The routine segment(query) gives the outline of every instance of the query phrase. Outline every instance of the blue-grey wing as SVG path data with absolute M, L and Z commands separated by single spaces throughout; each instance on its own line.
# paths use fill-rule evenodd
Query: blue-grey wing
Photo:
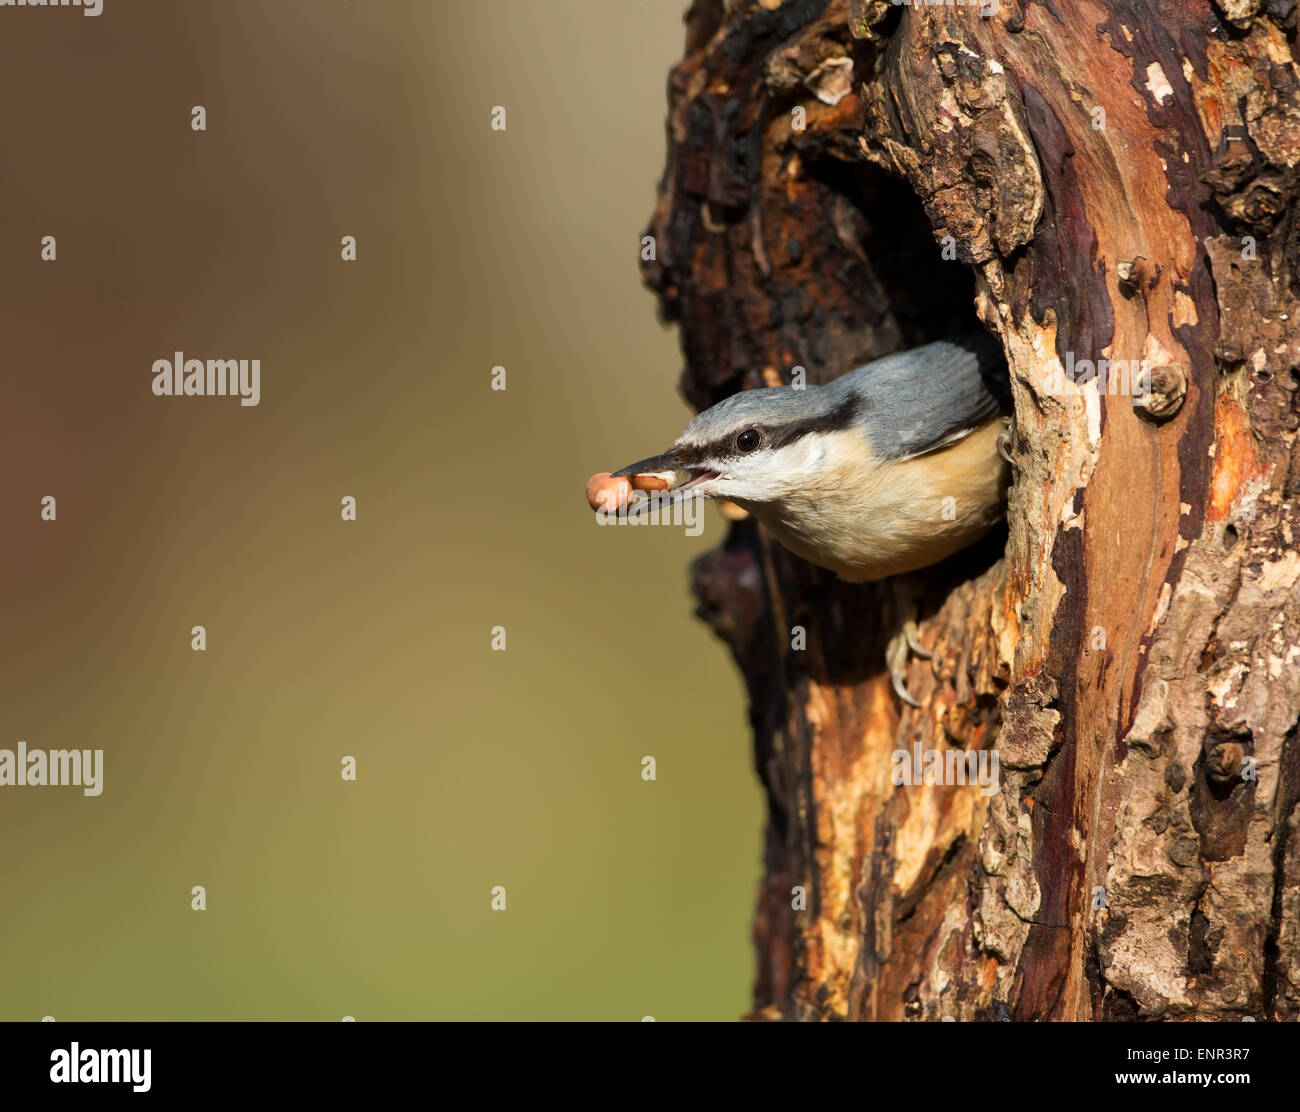
M 1000 342 L 983 331 L 956 339 L 939 341 L 868 363 L 825 387 L 836 392 L 851 390 L 860 399 L 859 420 L 866 431 L 876 458 L 896 461 L 937 450 L 959 440 L 992 419 L 1012 413 L 1006 363 Z

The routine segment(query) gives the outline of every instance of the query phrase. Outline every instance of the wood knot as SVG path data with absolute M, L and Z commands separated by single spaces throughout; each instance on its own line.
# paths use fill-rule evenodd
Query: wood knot
M 1145 260 L 1145 256 L 1137 256 L 1132 260 L 1121 261 L 1116 265 L 1117 282 L 1119 290 L 1126 299 L 1131 299 L 1137 292 L 1140 284 L 1142 269 L 1139 264 Z
M 1134 409 L 1151 422 L 1159 423 L 1171 419 L 1181 408 L 1186 396 L 1188 382 L 1187 367 L 1179 362 L 1141 369 L 1134 384 Z

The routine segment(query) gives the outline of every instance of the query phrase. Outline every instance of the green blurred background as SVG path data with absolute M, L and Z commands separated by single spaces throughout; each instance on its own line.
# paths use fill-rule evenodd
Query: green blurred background
M 690 414 L 675 391 L 681 356 L 638 279 L 638 251 L 663 159 L 666 74 L 681 54 L 683 0 L 108 0 L 98 19 L 74 9 L 0 9 L 0 443 L 6 520 L 0 582 L 0 747 L 104 749 L 103 796 L 68 788 L 0 788 L 1 1019 L 41 1019 L 736 1019 L 748 1006 L 753 963 L 749 924 L 759 867 L 761 811 L 738 677 L 724 649 L 692 615 L 685 568 L 724 528 L 711 511 L 704 530 L 599 528 L 582 500 L 585 477 L 666 447 Z M 262 402 L 153 396 L 151 364 L 179 350 L 198 358 L 261 358 Z M 358 262 L 340 261 L 341 236 L 357 236 Z M 58 262 L 39 260 L 43 235 L 57 236 Z M 508 651 L 490 652 L 490 628 L 507 627 Z M 340 521 L 342 496 L 358 498 L 358 521 Z M 58 522 L 39 520 L 43 496 L 57 497 Z M 340 780 L 342 756 L 357 757 L 358 782 Z M 190 650 L 193 625 L 207 626 L 208 651 Z M 190 108 L 207 108 L 208 132 L 191 131 Z M 490 130 L 492 106 L 507 107 L 507 132 Z M 191 911 L 192 886 L 206 886 L 208 910 Z M 489 389 L 495 364 L 507 367 L 508 390 Z M 506 886 L 508 910 L 490 909 L 492 886 Z M 658 781 L 640 779 L 645 754 L 657 757 Z

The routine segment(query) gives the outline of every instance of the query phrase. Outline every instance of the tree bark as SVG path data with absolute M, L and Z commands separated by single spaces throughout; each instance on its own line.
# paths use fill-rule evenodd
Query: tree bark
M 1294 0 L 1002 0 L 988 17 L 973 3 L 900 7 L 879 0 L 696 0 L 686 15 L 686 57 L 670 76 L 669 149 L 645 272 L 667 318 L 680 322 L 686 396 L 700 408 L 742 388 L 788 381 L 797 366 L 818 384 L 873 358 L 984 323 L 1000 335 L 1008 356 L 1017 417 L 1007 532 L 921 575 L 921 640 L 934 656 L 909 663 L 913 710 L 891 694 L 883 647 L 902 617 L 894 584 L 848 585 L 788 554 L 745 520 L 693 570 L 701 614 L 729 644 L 747 681 L 758 768 L 770 805 L 755 926 L 754 1019 L 1295 1019 L 1300 1016 L 1300 641 L 1297 435 L 1300 89 Z M 894 752 L 988 749 L 1000 759 L 1000 787 L 894 785 Z M 1153 405 L 1085 383 L 1070 393 L 1052 383 L 1051 359 L 1146 361 Z

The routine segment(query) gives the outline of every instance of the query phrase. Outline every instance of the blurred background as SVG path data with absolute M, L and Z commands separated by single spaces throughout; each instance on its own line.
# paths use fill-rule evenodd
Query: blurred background
M 0 8 L 0 456 L 6 521 L 0 559 L 0 748 L 103 749 L 104 794 L 89 799 L 77 788 L 0 787 L 0 1019 L 635 1020 L 735 1020 L 747 1009 L 753 963 L 749 926 L 759 868 L 761 809 L 739 679 L 724 648 L 692 615 L 686 567 L 724 531 L 712 510 L 700 538 L 676 528 L 600 528 L 584 505 L 584 479 L 667 447 L 690 414 L 678 396 L 679 347 L 638 280 L 638 251 L 663 159 L 666 76 L 681 52 L 683 0 L 107 0 L 97 19 L 72 8 Z M 151 364 L 179 350 L 191 358 L 260 358 L 262 402 L 153 396 Z M 357 262 L 340 260 L 344 235 L 357 237 Z M 42 497 L 57 498 L 57 521 L 40 520 Z M 192 106 L 206 107 L 207 132 L 191 130 Z M 53 235 L 58 261 L 41 261 L 41 237 Z M 357 521 L 341 521 L 342 497 L 357 498 Z M 193 626 L 207 627 L 207 651 L 191 650 Z M 657 781 L 641 780 L 644 755 L 657 758 Z M 508 389 L 490 389 L 493 366 L 506 367 Z M 206 887 L 207 911 L 191 910 L 193 886 Z M 343 757 L 356 757 L 357 782 L 340 778 Z M 496 625 L 506 627 L 507 651 L 490 651 Z M 504 133 L 489 126 L 496 105 L 507 109 Z

